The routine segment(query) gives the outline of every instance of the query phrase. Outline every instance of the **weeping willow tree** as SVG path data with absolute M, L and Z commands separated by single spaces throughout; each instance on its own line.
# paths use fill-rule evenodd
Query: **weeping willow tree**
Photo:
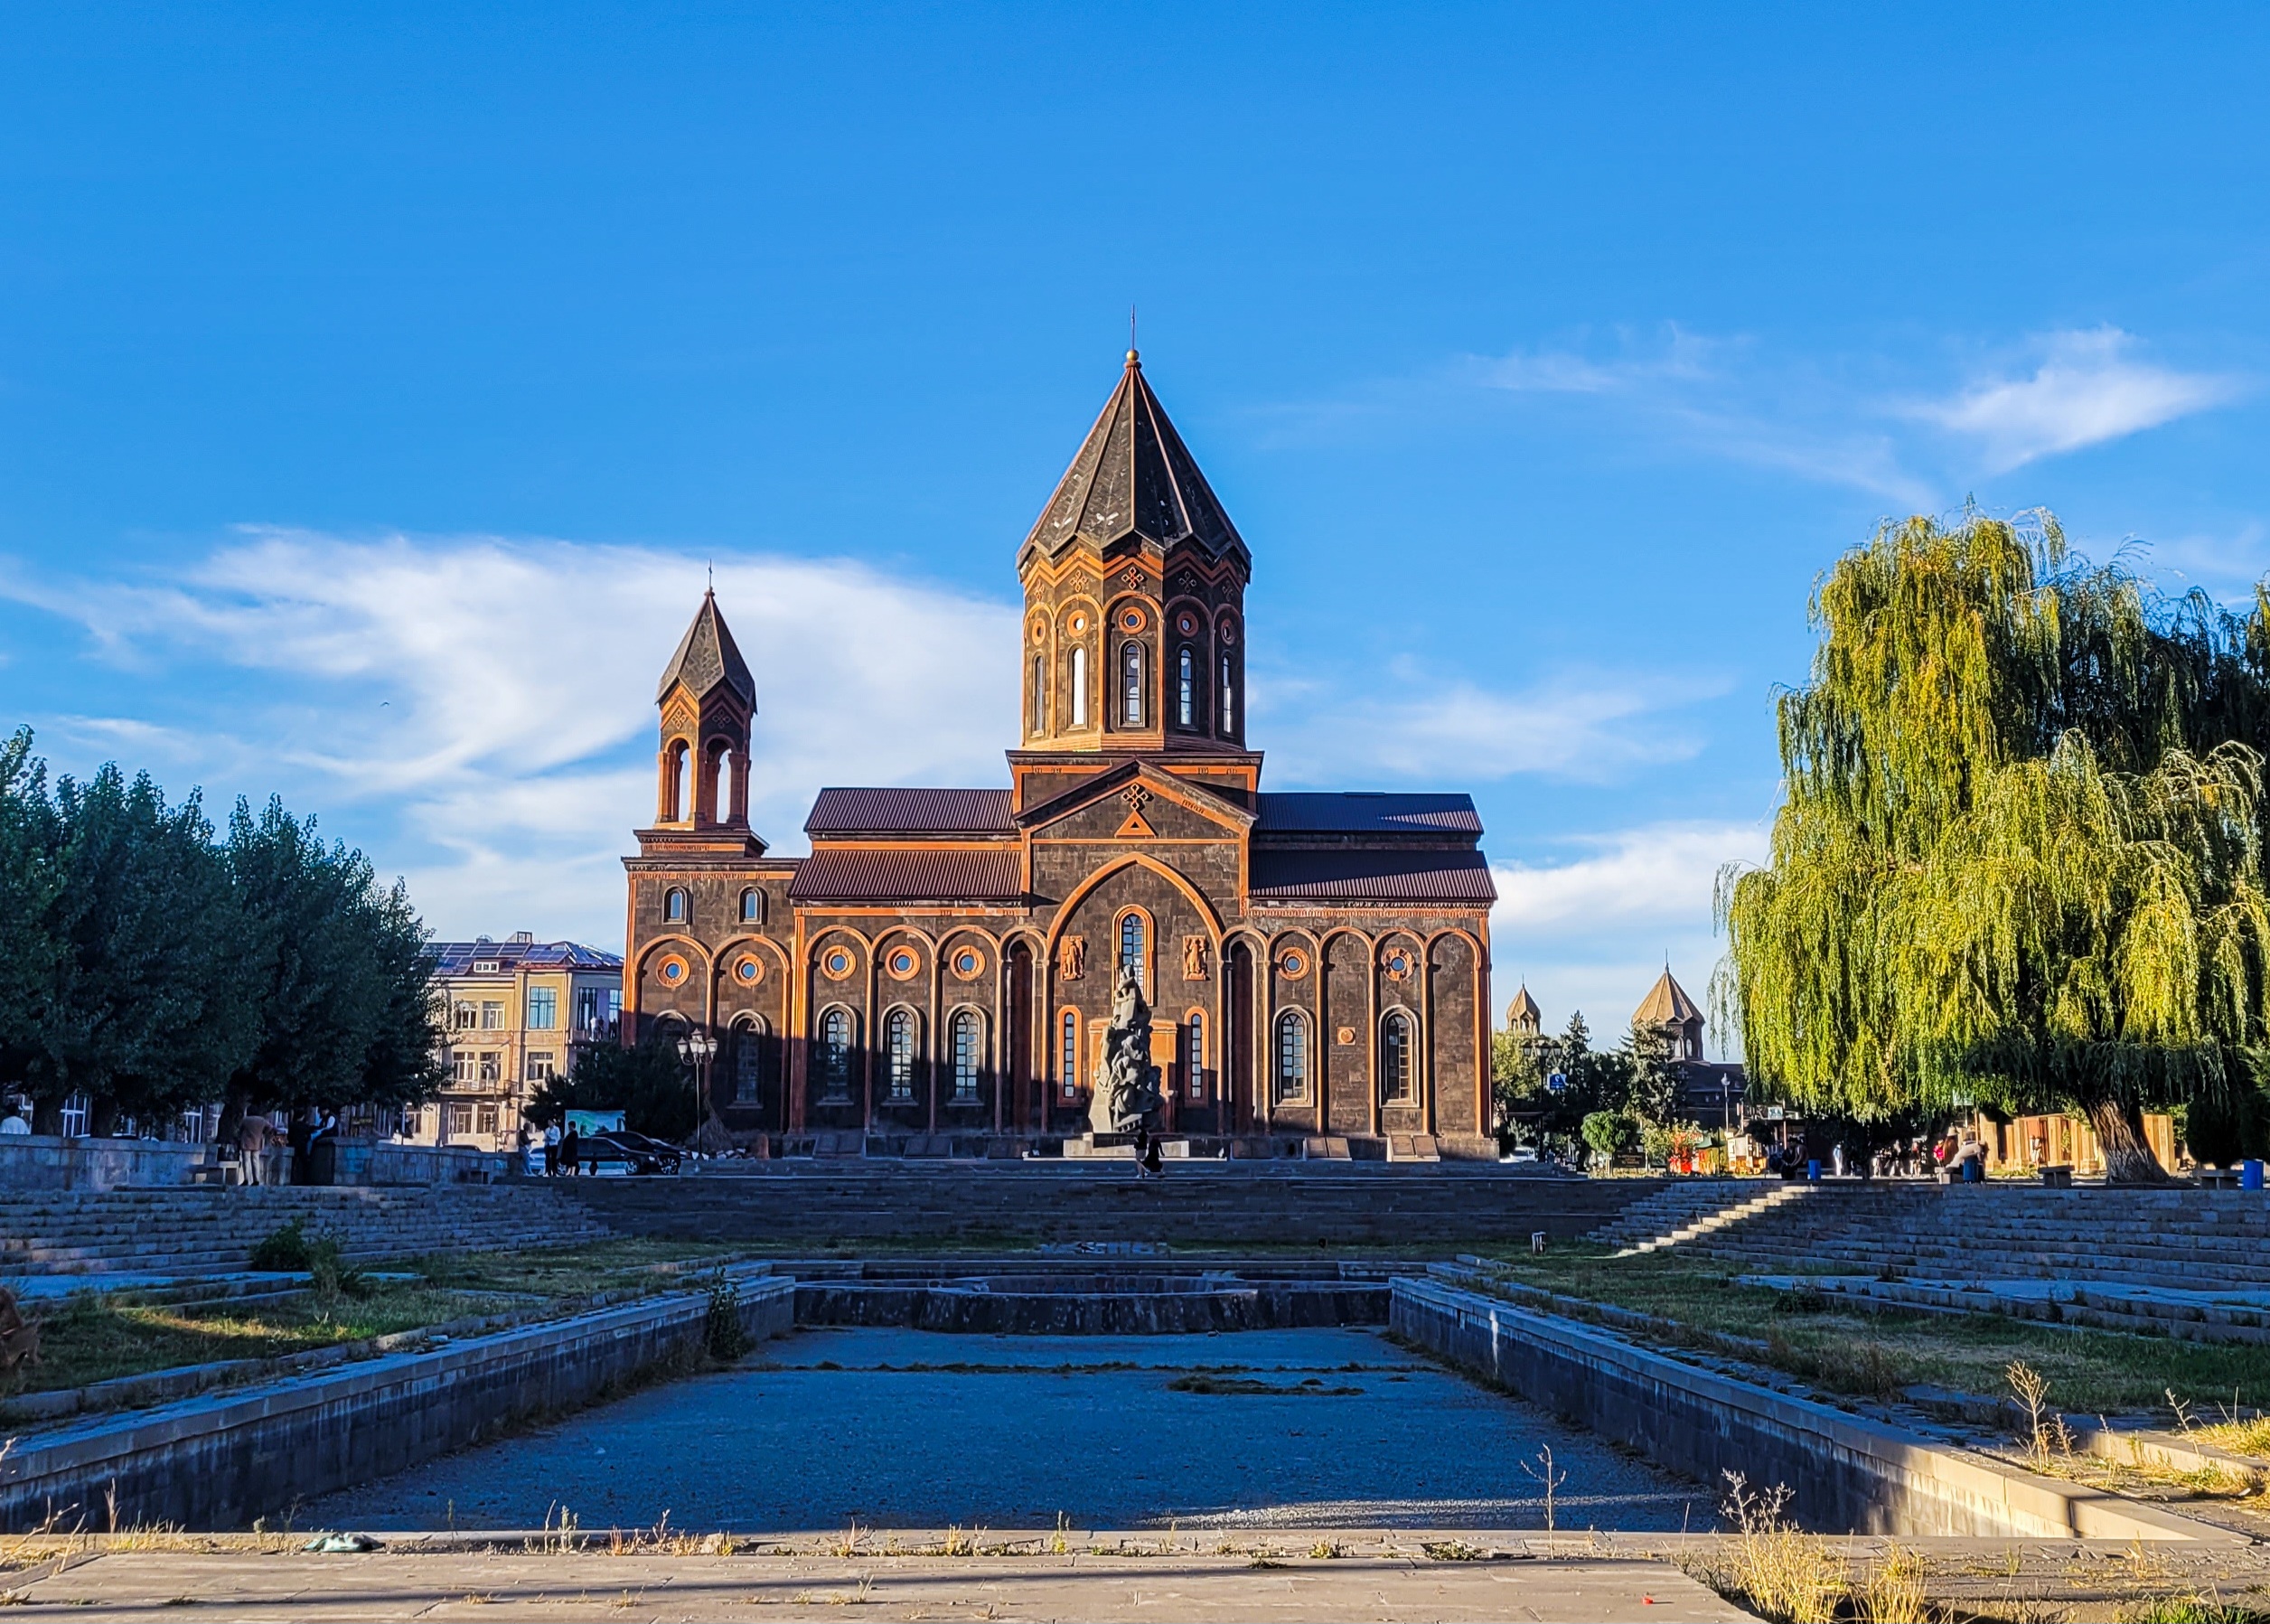
M 1731 944 L 1718 983 L 1757 1077 L 1806 1109 L 1869 1121 L 1978 1103 L 2009 1112 L 2069 1110 L 2087 1117 L 2115 1179 L 2163 1178 L 2143 1132 L 2142 1110 L 2248 1086 L 2252 1056 L 2264 1044 L 2270 913 L 2262 865 L 2265 607 L 2243 620 L 2197 596 L 2165 605 L 2119 568 L 2072 568 L 2053 520 L 2027 529 L 1973 515 L 1950 528 L 1922 518 L 1890 526 L 1839 561 L 1815 589 L 1812 618 L 1821 636 L 1810 683 L 1779 697 L 1778 734 L 1786 785 L 1766 868 L 1721 875 L 1718 908 Z

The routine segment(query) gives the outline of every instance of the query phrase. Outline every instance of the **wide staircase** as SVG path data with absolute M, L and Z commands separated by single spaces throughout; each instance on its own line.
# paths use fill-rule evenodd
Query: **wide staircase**
M 869 1242 L 1018 1246 L 1037 1243 L 1152 1243 L 1184 1247 L 1363 1247 L 1411 1252 L 1526 1245 L 1534 1232 L 1568 1241 L 1597 1227 L 1662 1184 L 1653 1179 L 1601 1180 L 1511 1175 L 1491 1168 L 1219 1164 L 1168 1168 L 1159 1179 L 1138 1181 L 1128 1165 L 881 1163 L 845 1165 L 781 1164 L 759 1172 L 690 1178 L 563 1181 L 562 1186 L 618 1231 L 659 1236 L 812 1247 Z
M 1952 1281 L 2066 1279 L 2205 1291 L 2270 1287 L 2270 1206 L 2260 1192 L 2189 1188 L 2157 1190 L 1992 1185 L 1782 1185 L 1798 1195 L 1760 1203 L 1776 1187 L 1762 1181 L 1717 1179 L 1649 1198 L 1594 1232 L 1593 1238 L 1627 1247 L 1684 1244 L 1766 1272 L 1843 1272 Z
M 97 1193 L 24 1192 L 0 1194 L 0 1277 L 35 1274 L 211 1273 L 245 1269 L 253 1248 L 275 1229 L 296 1217 L 310 1234 L 334 1233 L 347 1256 L 368 1263 L 446 1251 L 519 1250 L 608 1239 L 614 1233 L 586 1206 L 540 1185 L 351 1188 L 302 1187 L 120 1189 Z

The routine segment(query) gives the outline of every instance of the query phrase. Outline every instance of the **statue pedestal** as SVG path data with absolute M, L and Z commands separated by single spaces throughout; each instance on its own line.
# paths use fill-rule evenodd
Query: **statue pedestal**
M 1135 1141 L 1132 1133 L 1092 1133 L 1064 1142 L 1063 1153 L 1065 1158 L 1076 1159 L 1114 1159 L 1133 1160 L 1136 1157 Z M 1153 1134 L 1153 1141 L 1164 1159 L 1188 1159 L 1190 1152 L 1189 1141 L 1186 1138 Z

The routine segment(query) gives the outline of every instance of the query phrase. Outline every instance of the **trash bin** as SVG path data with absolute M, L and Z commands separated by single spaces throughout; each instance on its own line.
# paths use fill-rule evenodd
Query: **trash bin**
M 1822 1164 L 1818 1159 L 1809 1159 L 1806 1164 L 1806 1177 L 1809 1181 L 1816 1182 L 1820 1180 Z
M 2243 1190 L 2261 1191 L 2264 1187 L 2264 1161 L 2257 1159 L 2242 1160 L 2239 1170 L 2239 1187 Z
M 1975 1158 L 1965 1158 L 1962 1163 L 1962 1176 L 1964 1183 L 1983 1183 L 1984 1179 L 1984 1167 L 1982 1159 Z

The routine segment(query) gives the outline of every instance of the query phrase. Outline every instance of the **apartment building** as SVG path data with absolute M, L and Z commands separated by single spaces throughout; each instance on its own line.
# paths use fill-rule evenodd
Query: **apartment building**
M 436 992 L 444 1006 L 444 1083 L 436 1101 L 404 1113 L 405 1138 L 423 1144 L 471 1144 L 485 1150 L 511 1147 L 528 1098 L 543 1081 L 572 1069 L 577 1045 L 619 1040 L 623 962 L 619 956 L 572 942 L 539 942 L 527 931 L 505 938 L 430 943 Z

